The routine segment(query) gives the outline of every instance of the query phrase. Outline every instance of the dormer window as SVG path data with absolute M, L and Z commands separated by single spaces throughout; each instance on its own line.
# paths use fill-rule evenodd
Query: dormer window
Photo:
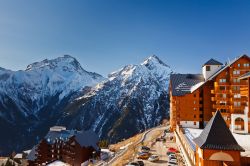
M 206 66 L 206 71 L 210 71 L 211 70 L 210 66 Z

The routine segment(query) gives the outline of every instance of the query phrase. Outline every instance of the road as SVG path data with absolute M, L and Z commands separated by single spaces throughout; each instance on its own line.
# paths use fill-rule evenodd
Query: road
M 144 132 L 143 136 L 142 137 L 138 142 L 134 143 L 135 145 L 139 145 L 141 142 L 150 141 L 152 137 L 152 134 L 156 131 L 163 130 L 167 128 L 164 126 L 159 126 L 161 127 L 156 127 L 148 130 Z M 115 161 L 124 155 L 128 149 L 128 147 L 126 147 L 126 148 L 122 150 L 115 154 L 116 155 L 107 162 L 102 161 L 95 165 L 98 166 L 108 166 L 112 165 Z
M 167 164 L 167 162 L 168 160 L 166 155 L 167 149 L 162 142 L 156 142 L 156 144 L 152 147 L 151 152 L 153 154 L 159 155 L 159 159 L 160 157 L 159 161 L 153 162 L 149 162 L 151 161 L 144 160 L 144 164 L 147 166 L 162 166 L 160 165 L 164 166 L 162 165 L 166 166 Z
M 158 165 L 166 165 L 167 163 L 167 158 L 166 154 L 167 150 L 166 146 L 167 145 L 162 142 L 156 142 L 151 148 L 151 152 L 152 154 L 156 154 L 160 156 L 160 160 L 157 162 L 153 163 L 146 160 L 144 160 L 145 165 L 151 166 Z M 166 126 L 160 126 L 155 128 L 150 129 L 145 132 L 144 133 L 141 139 L 137 142 L 134 144 L 138 144 L 138 147 L 142 142 L 144 143 L 149 142 L 151 145 L 155 140 L 155 136 L 158 131 L 161 131 L 163 135 L 163 132 L 166 128 Z M 110 161 L 106 163 L 104 161 L 96 165 L 99 166 L 108 166 L 113 165 L 114 162 L 121 157 L 122 157 L 123 153 L 124 155 L 128 149 L 129 148 L 125 148 L 117 153 Z M 175 146 L 171 146 L 169 147 L 173 147 Z M 165 135 L 168 136 L 168 135 L 169 134 Z

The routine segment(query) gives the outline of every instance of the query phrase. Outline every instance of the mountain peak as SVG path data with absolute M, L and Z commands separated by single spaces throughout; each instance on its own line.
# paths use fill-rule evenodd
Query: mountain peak
M 156 65 L 156 64 L 160 64 L 164 66 L 169 67 L 169 66 L 164 63 L 158 56 L 154 55 L 151 56 L 144 60 L 144 61 L 141 65 L 149 66 L 153 64 Z
M 79 62 L 73 57 L 69 55 L 63 55 L 65 56 L 54 58 L 56 59 L 50 59 L 52 60 L 45 59 L 42 61 L 33 63 L 27 66 L 26 71 L 30 70 L 39 69 L 47 68 L 52 69 L 58 67 L 67 67 L 71 66 L 75 69 L 73 70 L 83 70 Z

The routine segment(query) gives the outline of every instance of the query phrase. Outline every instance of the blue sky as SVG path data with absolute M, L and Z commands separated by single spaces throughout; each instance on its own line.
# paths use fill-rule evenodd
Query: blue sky
M 175 71 L 184 73 L 188 72 L 193 73 L 200 73 L 202 63 L 203 63 L 212 57 L 223 62 L 229 58 L 231 59 L 242 54 L 249 54 L 250 50 L 250 1 L 244 0 L 163 0 L 78 0 L 71 1 L 69 0 L 29 0 L 18 1 L 10 0 L 6 1 L 0 0 L 0 66 L 6 68 L 14 70 L 25 69 L 28 64 L 48 58 L 49 59 L 68 54 L 75 56 L 86 70 L 98 72 L 104 75 L 118 69 L 127 64 L 136 64 L 141 62 L 147 57 L 153 54 L 157 55 L 166 63 L 172 67 Z

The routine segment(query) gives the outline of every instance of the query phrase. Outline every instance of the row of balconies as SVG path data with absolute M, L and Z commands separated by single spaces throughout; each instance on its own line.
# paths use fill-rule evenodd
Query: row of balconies
M 213 109 L 220 109 L 233 110 L 237 109 L 238 110 L 242 110 L 243 113 L 246 106 L 245 105 L 237 106 L 231 105 L 227 105 L 213 104 Z
M 243 95 L 241 96 L 247 96 L 248 95 L 248 91 L 245 90 L 245 91 L 240 90 L 242 89 L 238 90 L 232 90 L 234 89 L 226 90 L 221 90 L 217 89 L 219 90 L 211 90 L 211 94 L 232 94 L 239 93 Z
M 215 101 L 219 102 L 222 101 L 229 102 L 233 103 L 234 101 L 247 102 L 248 102 L 248 99 L 246 98 L 241 97 L 241 98 L 227 97 L 226 98 L 220 97 L 211 97 L 211 101 Z

